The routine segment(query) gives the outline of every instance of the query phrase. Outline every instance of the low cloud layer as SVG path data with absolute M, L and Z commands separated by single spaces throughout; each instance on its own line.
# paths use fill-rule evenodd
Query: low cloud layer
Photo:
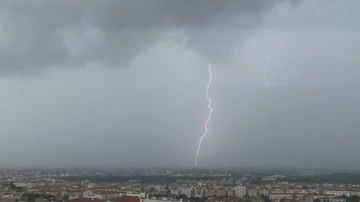
M 107 66 L 122 67 L 127 67 L 134 57 L 155 43 L 164 39 L 169 32 L 178 33 L 180 37 L 187 40 L 187 47 L 196 51 L 213 62 L 224 62 L 231 53 L 233 42 L 244 40 L 245 36 L 259 24 L 263 15 L 277 5 L 287 3 L 287 1 L 280 0 L 224 1 L 211 0 L 192 1 L 188 0 L 182 1 L 153 0 L 147 1 L 134 0 L 130 1 L 113 1 L 109 0 L 101 1 L 90 0 L 64 1 L 59 0 L 55 1 L 37 0 L 24 1 L 18 0 L 5 0 L 0 3 L 0 60 L 2 61 L 1 74 L 24 73 L 41 70 L 50 66 L 69 65 L 81 65 L 94 62 Z M 242 33 L 230 33 L 234 29 L 242 29 Z M 298 5 L 300 1 L 290 1 L 293 6 Z

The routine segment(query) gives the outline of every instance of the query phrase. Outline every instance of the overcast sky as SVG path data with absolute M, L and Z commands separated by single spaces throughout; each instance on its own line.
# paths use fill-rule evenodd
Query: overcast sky
M 360 168 L 360 156 L 356 155 L 360 148 L 360 25 L 360 0 L 241 0 L 200 0 L 196 1 L 140 0 L 123 1 L 71 0 L 1 0 L 0 5 L 0 167 L 144 167 L 149 166 L 190 167 L 195 165 L 194 157 L 199 139 L 203 132 L 208 111 L 205 90 L 209 77 L 207 64 L 212 63 L 213 79 L 209 94 L 212 99 L 213 115 L 208 125 L 210 132 L 204 139 L 198 160 L 201 167 L 286 167 L 309 168 Z M 268 88 L 266 87 L 264 71 L 267 63 Z

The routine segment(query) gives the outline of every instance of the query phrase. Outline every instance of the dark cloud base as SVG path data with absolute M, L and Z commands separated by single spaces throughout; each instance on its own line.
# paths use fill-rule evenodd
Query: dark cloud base
M 32 0 L 27 1 L 15 0 L 5 0 L 0 2 L 0 11 L 5 11 L 2 17 L 1 29 L 7 43 L 0 47 L 0 59 L 2 63 L 0 74 L 23 73 L 40 70 L 53 65 L 70 65 L 75 64 L 79 65 L 91 62 L 97 62 L 107 66 L 126 67 L 134 56 L 161 39 L 160 35 L 170 28 L 185 30 L 189 40 L 188 48 L 194 49 L 214 62 L 221 62 L 226 61 L 234 39 L 241 40 L 246 36 L 226 35 L 227 30 L 235 27 L 252 30 L 256 27 L 260 19 L 265 13 L 278 4 L 287 2 L 283 0 L 263 0 L 241 1 L 232 0 L 226 1 L 208 0 L 192 1 L 188 0 L 180 1 L 155 0 L 143 1 L 138 0 L 126 1 L 113 1 L 109 0 L 99 1 L 94 0 L 60 1 Z M 70 45 L 84 50 L 76 54 L 72 53 L 65 42 L 63 32 L 74 38 Z M 85 38 L 88 31 L 86 28 L 98 29 L 100 36 L 95 34 L 89 38 Z M 291 5 L 298 5 L 300 1 L 291 1 Z M 243 20 L 236 21 L 239 17 Z M 218 51 L 210 51 L 218 48 Z M 209 32 L 213 32 L 212 36 Z

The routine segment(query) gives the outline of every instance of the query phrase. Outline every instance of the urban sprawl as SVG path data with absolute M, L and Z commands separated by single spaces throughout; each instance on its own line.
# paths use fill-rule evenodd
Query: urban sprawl
M 136 171 L 129 169 L 119 172 L 106 172 L 93 169 L 34 169 L 12 170 L 0 170 L 0 186 L 1 202 L 104 202 L 183 202 L 187 201 L 206 202 L 322 202 L 359 202 L 360 190 L 360 183 L 354 183 L 354 178 L 359 176 L 345 173 L 336 173 L 318 174 L 314 172 L 262 173 L 241 173 L 226 171 L 217 172 L 210 170 L 195 170 L 179 171 L 152 169 L 141 171 Z

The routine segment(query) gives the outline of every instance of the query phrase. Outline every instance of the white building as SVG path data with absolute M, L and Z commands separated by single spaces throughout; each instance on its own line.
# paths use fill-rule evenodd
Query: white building
M 235 186 L 234 191 L 235 189 L 235 196 L 241 198 L 243 198 L 246 194 L 246 187 L 244 186 L 239 185 L 241 186 Z
M 192 193 L 192 188 L 188 188 L 184 187 L 186 188 L 179 188 L 180 192 L 180 194 L 184 194 L 188 196 L 188 195 L 192 195 L 196 193 Z
M 323 193 L 327 195 L 343 196 L 344 195 L 348 197 L 352 196 L 351 195 L 350 191 L 344 190 L 324 190 Z
M 93 183 L 89 183 L 87 187 L 88 188 L 94 188 L 95 184 Z
M 227 192 L 227 196 L 232 198 L 232 197 L 236 196 L 234 194 L 234 190 L 232 189 L 228 189 Z
M 180 195 L 181 194 L 181 190 L 180 190 L 177 188 L 171 188 L 170 191 L 172 195 Z
M 154 199 L 144 198 L 140 198 L 140 202 L 174 202 L 173 200 L 165 198 L 159 199 Z M 175 201 L 178 202 L 182 202 L 182 199 L 178 200 L 180 201 Z
M 78 195 L 69 195 L 69 200 L 75 199 L 81 197 Z
M 313 194 L 320 193 L 318 189 L 314 188 L 309 188 L 308 191 L 309 194 Z
M 266 187 L 260 187 L 258 191 L 260 196 L 262 195 L 267 196 L 269 195 L 269 189 Z
M 27 183 L 23 182 L 14 182 L 14 184 L 13 182 L 14 186 L 19 187 L 27 187 Z
M 92 200 L 95 199 L 103 199 L 102 195 L 96 194 L 92 195 L 86 195 L 85 197 L 85 195 L 81 197 L 86 198 L 91 198 Z
M 83 196 L 81 197 L 94 199 L 96 198 L 97 199 L 103 199 L 102 195 L 98 194 L 96 194 L 92 191 L 91 190 L 87 190 L 83 192 Z
M 151 190 L 152 189 L 156 191 L 160 191 L 164 190 L 164 187 L 161 185 L 151 185 L 151 187 L 150 185 L 148 189 Z
M 2 197 L 3 198 L 13 198 L 13 194 L 9 193 L 5 193 L 7 194 L 3 194 Z
M 285 192 L 284 188 L 280 187 L 272 187 L 269 192 L 270 193 L 276 194 L 285 193 Z
M 205 189 L 204 192 L 204 196 L 207 197 L 211 197 L 215 196 L 215 190 L 213 189 Z
M 330 198 L 330 202 L 346 202 L 346 198 L 340 197 L 336 197 L 334 198 Z
M 308 193 L 308 190 L 306 189 L 301 189 L 296 188 L 292 189 L 287 189 L 286 188 L 285 193 L 300 193 L 304 194 Z
M 133 193 L 127 192 L 124 194 L 119 194 L 119 196 L 125 196 L 123 195 L 128 196 L 140 197 L 141 199 L 141 197 L 145 198 L 146 197 L 146 193 Z
M 251 197 L 257 197 L 258 195 L 258 189 L 255 187 L 247 187 L 246 191 L 248 196 Z
M 312 197 L 306 197 L 305 200 L 305 202 L 314 202 L 314 198 Z

